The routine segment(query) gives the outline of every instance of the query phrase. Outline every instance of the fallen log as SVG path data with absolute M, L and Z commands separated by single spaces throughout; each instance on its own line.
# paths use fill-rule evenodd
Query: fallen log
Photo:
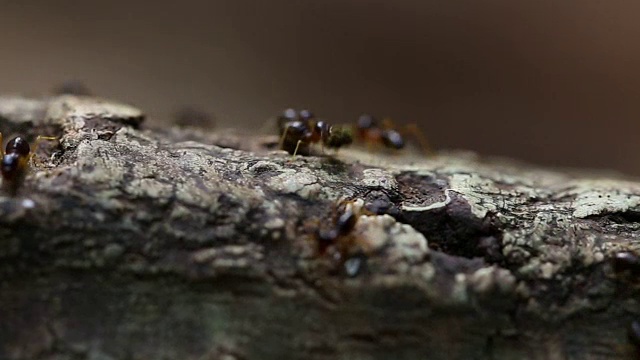
M 614 174 L 547 169 L 503 159 L 484 158 L 468 152 L 441 152 L 432 156 L 365 151 L 356 147 L 322 155 L 295 157 L 274 148 L 276 137 L 236 135 L 193 128 L 143 128 L 143 113 L 133 107 L 95 98 L 64 96 L 40 99 L 0 97 L 0 128 L 6 136 L 18 132 L 32 139 L 39 135 L 55 136 L 60 142 L 43 144 L 29 173 L 15 194 L 4 193 L 0 199 L 0 359 L 563 359 L 637 359 L 640 345 L 640 260 L 640 182 Z M 320 251 L 318 229 L 335 221 L 337 203 L 346 198 L 366 210 L 357 220 L 341 257 Z

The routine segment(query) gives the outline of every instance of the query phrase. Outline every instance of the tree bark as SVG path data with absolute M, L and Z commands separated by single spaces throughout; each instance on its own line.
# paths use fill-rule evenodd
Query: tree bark
M 192 128 L 142 129 L 143 114 L 136 108 L 90 97 L 63 96 L 43 99 L 0 98 L 0 125 L 5 137 L 13 133 L 56 136 L 60 142 L 44 142 L 17 193 L 0 196 L 0 359 L 536 359 L 637 359 L 639 338 L 630 336 L 629 326 L 640 317 L 640 269 L 632 253 L 640 251 L 640 184 L 617 175 L 544 169 L 503 159 L 482 158 L 467 152 L 443 152 L 430 156 L 349 149 L 295 158 L 275 149 L 276 136 L 244 136 Z M 341 260 L 319 251 L 317 229 L 332 225 L 340 199 L 348 199 L 367 209 L 348 236 L 348 249 Z

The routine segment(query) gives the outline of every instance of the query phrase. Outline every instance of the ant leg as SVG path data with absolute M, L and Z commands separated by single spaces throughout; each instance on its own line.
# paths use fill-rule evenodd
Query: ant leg
M 297 144 L 293 153 L 292 157 L 290 161 L 294 161 L 297 153 L 299 149 L 299 147 L 302 142 L 302 140 L 298 140 L 297 143 Z
M 382 121 L 381 128 L 384 129 L 390 130 L 391 129 L 395 129 L 396 127 L 395 122 L 390 118 L 384 118 Z
M 405 128 L 416 138 L 417 138 L 425 155 L 429 155 L 433 154 L 433 150 L 429 143 L 429 142 L 426 137 L 422 131 L 415 123 L 412 123 L 405 126 Z
M 283 150 L 284 150 L 284 142 L 286 138 L 288 131 L 290 127 L 291 126 L 286 126 L 281 137 L 279 142 L 278 149 Z
M 57 138 L 56 137 L 42 136 L 38 136 L 34 142 L 29 158 L 30 163 L 32 163 L 33 158 L 35 155 L 39 146 L 40 145 L 42 140 L 53 141 L 57 140 Z
M 376 144 L 369 140 L 367 140 L 366 143 L 366 148 L 368 153 L 372 153 L 374 151 L 377 144 Z

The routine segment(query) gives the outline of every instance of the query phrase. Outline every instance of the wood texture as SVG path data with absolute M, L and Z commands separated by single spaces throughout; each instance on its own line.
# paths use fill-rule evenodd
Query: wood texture
M 275 137 L 251 137 L 191 128 L 141 129 L 143 114 L 135 108 L 89 97 L 64 96 L 44 99 L 0 98 L 0 128 L 4 134 L 53 135 L 61 141 L 44 144 L 17 195 L 0 197 L 0 359 L 609 359 L 637 359 L 639 354 L 628 334 L 629 325 L 640 318 L 640 270 L 632 264 L 626 271 L 611 260 L 621 252 L 640 252 L 640 183 L 616 175 L 544 169 L 503 159 L 489 159 L 463 152 L 443 152 L 431 157 L 354 148 L 320 156 L 296 157 L 274 150 Z M 381 214 L 360 216 L 353 232 L 353 257 L 340 262 L 317 251 L 316 230 L 331 221 L 337 201 L 347 198 Z

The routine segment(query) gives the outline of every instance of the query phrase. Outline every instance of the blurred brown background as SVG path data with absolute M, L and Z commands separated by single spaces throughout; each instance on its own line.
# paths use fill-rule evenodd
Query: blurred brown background
M 639 1 L 551 0 L 425 1 L 337 0 L 237 0 L 127 1 L 121 0 L 35 1 L 3 1 L 0 13 L 0 92 L 39 94 L 68 79 L 82 79 L 95 93 L 136 104 L 150 113 L 152 122 L 167 122 L 173 109 L 191 103 L 213 112 L 222 126 L 239 126 L 249 131 L 261 127 L 264 120 L 288 106 L 306 106 L 335 122 L 347 122 L 363 111 L 421 124 L 431 141 L 439 147 L 472 149 L 489 154 L 507 155 L 546 164 L 611 168 L 640 175 L 640 108 L 637 101 L 640 94 Z

